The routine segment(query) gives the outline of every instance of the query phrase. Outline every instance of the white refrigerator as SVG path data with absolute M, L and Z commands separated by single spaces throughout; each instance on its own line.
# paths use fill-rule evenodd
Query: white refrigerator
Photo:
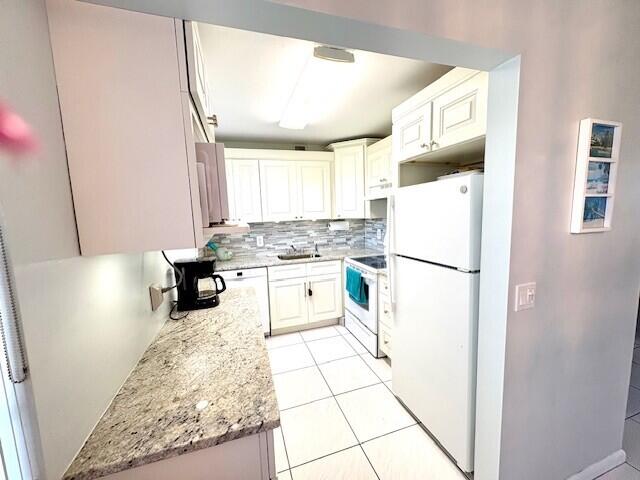
M 465 472 L 473 472 L 478 308 L 483 177 L 479 172 L 412 186 L 399 188 L 390 203 L 389 222 L 389 267 L 394 318 L 392 376 L 394 392 Z

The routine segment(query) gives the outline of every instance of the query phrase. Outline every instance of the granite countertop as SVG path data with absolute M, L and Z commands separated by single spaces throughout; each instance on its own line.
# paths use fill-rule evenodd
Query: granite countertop
M 299 259 L 295 260 L 279 260 L 276 252 L 251 255 L 241 255 L 226 261 L 217 260 L 215 267 L 216 271 L 223 271 L 252 268 L 275 266 L 300 263 L 318 262 L 336 260 L 341 260 L 346 257 L 352 257 L 374 255 L 384 255 L 383 251 L 372 249 L 362 248 L 346 248 L 341 249 L 320 249 L 320 257 Z
M 177 321 L 168 320 L 122 387 L 65 474 L 64 480 L 88 480 L 215 445 L 279 427 L 279 414 L 265 341 L 260 324 L 257 299 L 253 288 L 238 288 L 221 293 L 221 304 L 215 308 L 190 312 L 186 319 Z M 195 405 L 204 401 L 209 403 L 200 411 Z

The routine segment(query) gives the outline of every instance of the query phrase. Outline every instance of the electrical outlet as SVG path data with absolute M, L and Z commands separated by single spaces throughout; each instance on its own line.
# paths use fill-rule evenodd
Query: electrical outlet
M 263 235 L 260 235 L 256 236 L 256 243 L 257 247 L 263 247 L 264 245 L 264 239 Z
M 149 288 L 152 311 L 157 310 L 163 302 L 164 298 L 164 295 L 162 290 L 162 286 L 158 284 L 152 284 Z
M 516 285 L 515 300 L 515 311 L 519 311 L 527 309 L 531 309 L 535 307 L 536 289 L 536 282 L 527 283 Z
M 382 238 L 382 231 L 381 229 L 377 229 L 376 232 L 376 238 L 379 240 L 383 239 Z

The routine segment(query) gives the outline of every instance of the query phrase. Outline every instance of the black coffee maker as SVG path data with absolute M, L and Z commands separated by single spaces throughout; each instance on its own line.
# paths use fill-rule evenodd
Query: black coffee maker
M 180 260 L 174 262 L 178 294 L 177 307 L 177 311 L 184 311 L 202 309 L 214 307 L 220 304 L 219 294 L 226 290 L 226 285 L 223 278 L 219 275 L 214 274 L 215 268 L 215 259 L 197 258 L 196 259 Z

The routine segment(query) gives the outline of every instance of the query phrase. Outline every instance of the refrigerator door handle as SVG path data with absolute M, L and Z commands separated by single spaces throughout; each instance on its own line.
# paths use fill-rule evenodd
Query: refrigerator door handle
M 2 341 L 9 380 L 15 384 L 25 381 L 27 377 L 27 364 L 17 300 L 15 293 L 15 282 L 9 256 L 4 220 L 0 211 L 0 336 Z
M 394 260 L 393 256 L 395 245 L 395 224 L 394 220 L 395 210 L 395 199 L 393 195 L 388 196 L 387 209 L 388 207 L 387 217 L 388 239 L 385 253 L 387 257 L 390 295 L 391 305 L 392 310 L 394 310 L 395 300 L 395 279 Z

